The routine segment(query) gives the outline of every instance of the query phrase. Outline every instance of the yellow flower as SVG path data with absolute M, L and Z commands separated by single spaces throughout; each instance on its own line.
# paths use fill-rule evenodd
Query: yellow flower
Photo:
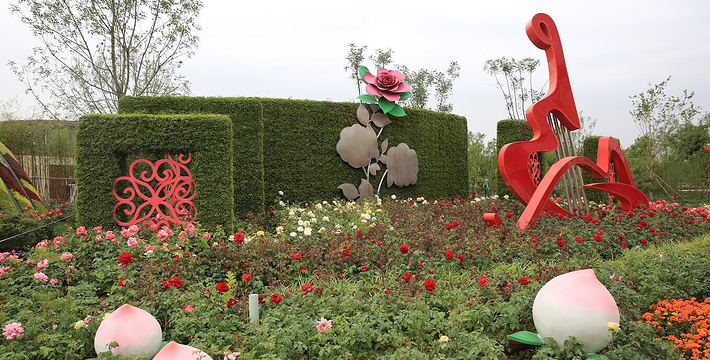
M 446 335 L 442 336 L 441 336 L 439 340 L 439 342 L 448 342 L 449 340 L 448 336 L 444 336 Z
M 607 322 L 607 327 L 609 331 L 618 332 L 620 329 L 620 324 L 613 322 Z
M 83 320 L 79 320 L 74 324 L 74 328 L 77 330 L 81 329 L 81 328 L 86 326 L 85 322 Z
M 258 236 L 264 236 L 264 231 L 260 230 L 255 234 Z

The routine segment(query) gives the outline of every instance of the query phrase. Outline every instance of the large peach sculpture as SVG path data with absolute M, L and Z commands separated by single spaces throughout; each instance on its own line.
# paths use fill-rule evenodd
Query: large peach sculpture
M 162 338 L 162 331 L 159 323 L 152 315 L 141 309 L 125 304 L 113 312 L 102 322 L 97 331 L 94 342 L 95 351 L 98 354 L 109 350 L 109 345 L 114 341 L 119 345 L 111 350 L 114 355 L 132 356 L 133 355 L 142 355 L 151 358 L 156 355 L 160 349 Z
M 179 344 L 175 342 L 170 342 L 160 350 L 160 351 L 152 360 L 213 360 L 212 358 L 202 351 L 193 347 Z
M 598 280 L 592 268 L 568 273 L 555 277 L 542 287 L 536 296 L 533 306 L 533 319 L 540 338 L 552 338 L 561 346 L 570 336 L 574 336 L 583 346 L 583 350 L 589 353 L 595 353 L 608 345 L 612 338 L 612 333 L 609 327 L 609 323 L 619 324 L 619 318 L 618 308 L 614 299 L 608 290 Z

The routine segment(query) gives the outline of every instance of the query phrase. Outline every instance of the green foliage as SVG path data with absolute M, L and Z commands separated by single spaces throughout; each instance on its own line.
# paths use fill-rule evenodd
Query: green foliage
M 469 132 L 469 145 L 468 152 L 469 174 L 469 190 L 473 190 L 480 194 L 483 194 L 483 184 L 486 179 L 490 181 L 500 176 L 498 173 L 497 160 L 496 143 L 495 139 L 484 143 L 485 134 Z
M 497 123 L 496 138 L 496 155 L 500 153 L 501 148 L 505 145 L 514 142 L 531 140 L 533 133 L 529 125 L 525 120 L 515 120 L 509 119 L 507 120 L 502 120 Z M 494 188 L 495 193 L 501 196 L 508 195 L 513 196 L 513 194 L 506 186 L 499 172 L 496 172 Z M 538 152 L 539 157 L 543 171 L 547 166 L 544 155 L 544 152 Z
M 530 104 L 534 103 L 542 97 L 543 92 L 534 90 L 533 85 L 532 76 L 535 71 L 540 65 L 540 61 L 532 58 L 525 58 L 521 60 L 517 60 L 513 58 L 509 59 L 504 57 L 497 59 L 490 59 L 485 61 L 484 70 L 495 78 L 496 84 L 501 91 L 505 99 L 508 116 L 512 119 L 525 119 L 526 101 Z M 499 79 L 499 75 L 503 77 L 503 80 Z M 527 80 L 524 76 L 522 75 L 527 75 Z
M 118 110 L 122 113 L 210 113 L 227 115 L 232 119 L 234 130 L 234 173 L 235 193 L 234 202 L 235 214 L 261 213 L 279 191 L 284 191 L 286 200 L 298 202 L 340 197 L 338 186 L 343 183 L 359 184 L 363 174 L 360 169 L 354 169 L 338 157 L 335 148 L 341 129 L 354 124 L 357 104 L 315 101 L 257 98 L 123 97 Z M 395 194 L 406 197 L 428 196 L 435 197 L 465 193 L 468 185 L 466 121 L 463 117 L 417 109 L 407 109 L 407 118 L 394 120 L 381 135 L 388 139 L 391 147 L 403 142 L 417 151 L 419 162 L 418 180 L 416 184 L 403 188 L 383 188 L 381 195 Z
M 598 141 L 603 136 L 589 136 L 583 139 L 581 155 L 582 156 L 589 159 L 596 163 L 598 151 Z M 597 190 L 585 189 L 585 193 L 587 197 L 588 201 L 593 201 L 599 203 L 609 203 L 609 198 L 608 194 Z M 595 178 L 586 171 L 582 171 L 582 175 L 584 184 L 587 184 L 601 182 L 607 182 L 603 179 Z M 616 141 L 620 143 L 619 139 L 615 138 Z M 628 156 L 626 161 L 629 161 Z
M 192 153 L 192 160 L 188 165 L 196 184 L 196 195 L 194 203 L 198 210 L 197 218 L 199 222 L 212 229 L 222 225 L 230 229 L 233 215 L 232 150 L 232 123 L 225 115 L 143 115 L 123 114 L 119 115 L 88 115 L 81 118 L 77 133 L 77 167 L 76 172 L 78 181 L 77 206 L 77 221 L 90 226 L 115 224 L 112 214 L 115 201 L 111 192 L 116 178 L 125 174 L 130 161 L 136 157 L 147 156 L 162 157 L 169 153 L 174 155 Z
M 12 237 L 30 230 L 35 230 L 23 235 L 16 237 L 11 240 L 0 242 L 0 252 L 15 249 L 27 249 L 34 245 L 38 240 L 46 238 L 51 238 L 53 233 L 52 226 L 42 227 L 42 221 L 25 216 L 15 214 L 11 215 L 0 216 L 0 240 Z

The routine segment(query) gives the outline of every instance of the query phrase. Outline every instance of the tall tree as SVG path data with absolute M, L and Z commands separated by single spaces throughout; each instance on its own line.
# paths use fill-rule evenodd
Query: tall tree
M 495 78 L 496 84 L 503 94 L 506 104 L 506 108 L 510 119 L 526 119 L 525 111 L 528 106 L 540 99 L 543 93 L 542 90 L 536 91 L 533 87 L 533 74 L 540 65 L 540 61 L 532 58 L 525 58 L 521 60 L 517 60 L 513 58 L 509 59 L 504 57 L 497 59 L 487 59 L 484 65 L 484 70 Z
M 496 150 L 496 143 L 495 139 L 485 142 L 485 135 L 478 132 L 477 133 L 469 132 L 468 135 L 469 140 L 468 149 L 469 186 L 472 191 L 482 192 L 482 185 L 486 179 L 493 180 L 498 172 Z
M 630 112 L 643 138 L 645 138 L 645 148 L 648 159 L 648 171 L 650 175 L 654 176 L 654 165 L 668 153 L 671 137 L 684 125 L 691 122 L 699 114 L 700 109 L 691 102 L 695 93 L 684 90 L 680 96 L 670 96 L 665 93 L 665 89 L 671 78 L 670 75 L 666 80 L 654 85 L 649 84 L 650 88 L 644 92 L 631 96 L 633 108 Z
M 193 55 L 199 41 L 197 32 L 201 29 L 196 20 L 202 7 L 202 0 L 20 0 L 10 8 L 32 31 L 43 46 L 37 47 L 23 66 L 10 62 L 13 71 L 49 114 L 54 117 L 72 117 L 87 113 L 116 113 L 119 98 L 125 95 L 173 95 L 189 93 L 189 82 L 175 72 L 182 66 L 182 60 Z

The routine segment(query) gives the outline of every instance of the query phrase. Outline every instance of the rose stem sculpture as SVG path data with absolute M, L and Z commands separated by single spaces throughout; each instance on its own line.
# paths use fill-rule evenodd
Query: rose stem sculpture
M 360 65 L 360 76 L 367 85 L 365 90 L 368 94 L 357 96 L 361 101 L 369 105 L 360 104 L 357 110 L 357 118 L 360 124 L 355 124 L 342 130 L 336 149 L 341 158 L 354 168 L 362 168 L 365 175 L 358 188 L 348 183 L 342 184 L 338 187 L 349 200 L 367 197 L 376 193 L 370 181 L 370 175 L 375 176 L 380 167 L 378 160 L 387 166 L 377 188 L 378 194 L 386 176 L 388 187 L 394 184 L 401 187 L 416 183 L 418 171 L 418 159 L 415 151 L 409 148 L 407 144 L 402 143 L 388 150 L 388 138 L 381 143 L 381 154 L 378 144 L 378 140 L 385 126 L 391 122 L 387 114 L 397 117 L 407 116 L 403 108 L 394 101 L 405 100 L 411 96 L 411 87 L 403 81 L 405 77 L 400 71 L 378 68 L 377 76 L 372 75 L 366 67 Z M 379 132 L 374 131 L 373 124 L 379 128 Z
M 541 99 L 526 109 L 527 121 L 534 133 L 532 140 L 511 143 L 504 146 L 499 153 L 498 159 L 499 171 L 505 183 L 516 196 L 527 205 L 516 225 L 522 230 L 535 224 L 543 210 L 565 215 L 571 214 L 550 199 L 550 195 L 560 179 L 569 171 L 576 165 L 597 178 L 618 179 L 618 182 L 599 183 L 584 185 L 584 187 L 603 191 L 615 196 L 623 209 L 630 211 L 639 203 L 648 205 L 648 200 L 644 194 L 635 187 L 627 161 L 618 143 L 611 137 L 599 138 L 597 163 L 580 156 L 570 156 L 566 153 L 561 153 L 563 157 L 551 167 L 539 183 L 535 182 L 535 175 L 531 172 L 530 159 L 538 152 L 555 150 L 569 138 L 569 132 L 581 128 L 570 84 L 559 34 L 554 22 L 547 14 L 538 13 L 526 24 L 526 32 L 531 41 L 539 48 L 545 51 L 549 67 L 550 83 L 548 93 Z M 497 214 L 484 214 L 484 221 L 491 226 L 498 226 L 501 220 Z M 562 139 L 558 139 L 552 127 L 557 127 Z M 579 198 L 573 190 L 573 198 Z

